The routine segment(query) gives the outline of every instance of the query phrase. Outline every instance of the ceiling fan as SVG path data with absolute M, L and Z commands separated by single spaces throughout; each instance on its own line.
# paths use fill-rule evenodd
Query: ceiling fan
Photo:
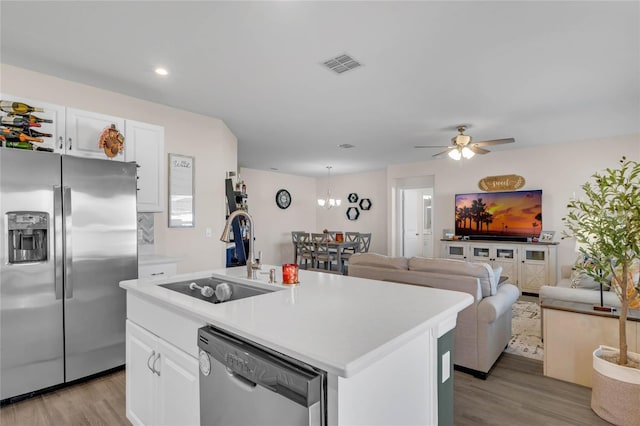
M 468 159 L 472 158 L 475 154 L 479 154 L 483 155 L 489 153 L 490 151 L 480 147 L 486 146 L 511 143 L 515 142 L 515 139 L 511 138 L 472 142 L 472 137 L 463 133 L 468 127 L 460 124 L 457 128 L 459 134 L 451 139 L 453 145 L 449 146 L 415 146 L 415 148 L 447 148 L 446 150 L 432 156 L 435 158 L 441 158 L 446 155 L 455 160 L 459 160 L 462 158 Z

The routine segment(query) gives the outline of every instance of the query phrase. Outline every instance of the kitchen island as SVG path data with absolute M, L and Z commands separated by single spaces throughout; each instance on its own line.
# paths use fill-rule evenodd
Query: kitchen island
M 459 311 L 473 302 L 469 294 L 300 270 L 300 285 L 292 286 L 267 283 L 269 266 L 264 265 L 256 280 L 247 280 L 245 267 L 206 271 L 163 278 L 122 281 L 120 286 L 127 290 L 127 417 L 135 424 L 173 423 L 178 424 L 199 424 L 198 361 L 197 328 L 208 324 L 327 372 L 326 420 L 328 425 L 353 424 L 417 424 L 430 425 L 452 421 L 437 414 L 452 402 L 437 400 L 439 392 L 449 400 L 452 396 L 441 388 L 452 389 L 452 332 Z M 218 304 L 213 304 L 158 286 L 166 283 L 202 278 L 211 276 L 276 291 L 257 296 Z M 277 267 L 277 283 L 282 281 L 281 268 Z

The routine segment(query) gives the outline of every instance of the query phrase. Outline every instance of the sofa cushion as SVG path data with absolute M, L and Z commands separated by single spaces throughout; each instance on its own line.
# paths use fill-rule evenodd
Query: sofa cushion
M 370 266 L 403 270 L 408 270 L 408 259 L 403 257 L 392 257 L 374 253 L 356 253 L 350 257 L 349 262 L 350 265 L 357 265 Z
M 413 257 L 408 261 L 409 270 L 429 272 L 444 274 L 470 276 L 474 277 L 479 279 L 483 297 L 487 297 L 496 294 L 497 290 L 497 282 L 493 270 L 489 264 L 485 263 L 473 263 L 455 259 L 436 259 L 417 257 Z

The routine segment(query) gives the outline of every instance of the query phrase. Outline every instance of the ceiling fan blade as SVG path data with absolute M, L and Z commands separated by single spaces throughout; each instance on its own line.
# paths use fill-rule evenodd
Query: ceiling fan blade
M 414 148 L 449 148 L 452 146 L 414 146 Z
M 472 152 L 474 152 L 475 154 L 479 154 L 483 155 L 489 153 L 490 151 L 476 146 L 475 144 L 472 145 L 468 147 Z
M 499 139 L 476 142 L 473 142 L 473 146 L 485 146 L 503 144 L 514 143 L 516 139 L 512 138 L 507 138 L 503 139 Z
M 449 153 L 451 151 L 457 149 L 457 147 L 449 147 L 448 149 L 439 153 L 433 155 L 434 158 L 439 158 L 443 157 Z

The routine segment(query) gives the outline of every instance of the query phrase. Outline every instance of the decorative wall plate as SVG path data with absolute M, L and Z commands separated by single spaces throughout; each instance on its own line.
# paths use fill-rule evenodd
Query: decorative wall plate
M 359 198 L 357 194 L 358 193 L 350 193 L 348 196 L 348 201 L 351 203 L 355 203 L 357 202 Z
M 286 209 L 290 206 L 291 202 L 291 196 L 289 192 L 285 189 L 281 189 L 277 191 L 275 198 L 276 203 L 280 209 Z

